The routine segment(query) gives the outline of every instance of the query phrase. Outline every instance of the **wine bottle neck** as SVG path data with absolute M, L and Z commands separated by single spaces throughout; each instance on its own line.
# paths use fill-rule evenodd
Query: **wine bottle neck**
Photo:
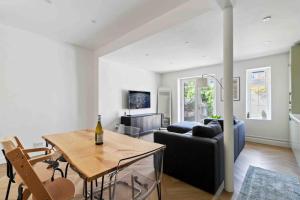
M 98 115 L 98 122 L 101 122 L 101 115 Z

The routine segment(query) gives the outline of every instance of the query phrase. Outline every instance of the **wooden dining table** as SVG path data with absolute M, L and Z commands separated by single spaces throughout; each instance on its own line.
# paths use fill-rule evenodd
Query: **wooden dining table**
M 103 141 L 104 141 L 102 145 L 95 145 L 95 135 L 94 130 L 90 129 L 88 130 L 83 130 L 52 134 L 42 136 L 46 143 L 52 145 L 53 147 L 61 152 L 66 160 L 85 181 L 91 182 L 102 176 L 102 190 L 103 188 L 104 176 L 116 170 L 117 167 L 120 160 L 126 158 L 150 152 L 165 147 L 163 145 L 135 138 L 108 130 L 104 129 Z

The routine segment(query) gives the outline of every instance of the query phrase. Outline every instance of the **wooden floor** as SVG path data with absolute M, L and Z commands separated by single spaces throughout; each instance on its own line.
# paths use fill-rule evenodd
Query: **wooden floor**
M 163 199 L 168 200 L 200 200 L 219 199 L 223 200 L 228 199 L 235 199 L 237 196 L 241 186 L 249 165 L 251 165 L 287 174 L 299 176 L 300 172 L 295 159 L 290 149 L 272 146 L 253 143 L 247 143 L 244 149 L 237 160 L 235 164 L 234 178 L 235 184 L 234 183 L 235 191 L 233 194 L 223 192 L 218 196 L 214 196 L 169 176 L 164 175 L 163 180 Z M 74 171 L 70 170 L 68 176 L 76 186 L 76 200 L 82 199 L 82 181 Z M 4 199 L 7 183 L 5 165 L 0 165 L 0 199 Z M 17 191 L 16 185 L 13 185 L 9 199 L 16 199 Z M 149 135 L 143 138 L 146 140 L 152 140 L 152 135 Z M 152 200 L 156 200 L 156 192 L 149 198 Z

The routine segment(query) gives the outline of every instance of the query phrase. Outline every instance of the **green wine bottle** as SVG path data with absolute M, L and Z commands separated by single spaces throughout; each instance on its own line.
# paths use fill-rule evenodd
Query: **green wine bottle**
M 101 123 L 101 115 L 98 115 L 98 120 L 95 132 L 95 143 L 96 145 L 100 145 L 103 144 L 103 129 Z

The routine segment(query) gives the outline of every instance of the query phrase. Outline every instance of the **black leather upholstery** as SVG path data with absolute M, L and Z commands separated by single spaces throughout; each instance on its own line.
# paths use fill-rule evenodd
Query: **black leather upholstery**
M 236 160 L 240 152 L 241 152 L 245 145 L 245 126 L 243 121 L 237 120 L 235 118 L 233 123 L 234 125 L 234 160 Z M 212 119 L 208 118 L 204 120 L 204 124 L 208 124 L 212 122 L 214 120 Z M 220 124 L 222 128 L 223 131 L 223 119 L 219 119 L 218 121 Z
M 215 193 L 218 188 L 224 179 L 224 172 L 222 166 L 224 166 L 224 154 L 220 147 L 223 146 L 223 139 L 208 138 L 198 137 L 191 136 L 190 134 L 181 134 L 169 132 L 163 132 L 159 131 L 154 133 L 154 141 L 158 143 L 165 144 L 167 147 L 165 151 L 164 164 L 164 173 L 172 176 L 211 193 Z
M 224 129 L 224 120 L 222 119 L 217 119 L 207 118 L 205 119 L 204 120 L 204 124 L 207 124 L 211 122 L 212 121 L 213 121 L 217 120 L 221 126 L 223 131 Z M 235 125 L 240 121 L 238 120 L 237 120 L 234 116 L 233 123 Z
M 223 133 L 221 133 L 212 138 L 208 138 L 196 136 L 193 136 L 191 132 L 181 134 L 165 131 L 154 132 L 154 142 L 167 145 L 166 146 L 164 161 L 164 172 L 187 183 L 202 189 L 213 194 L 217 191 L 224 179 L 224 144 Z M 234 126 L 234 157 L 236 159 L 243 148 L 245 144 L 245 129 L 243 121 L 239 121 Z
M 197 136 L 202 137 L 212 138 L 216 136 L 221 133 L 222 133 L 222 129 L 218 121 L 212 121 L 206 125 L 198 125 L 193 127 L 192 132 L 193 136 Z
M 191 131 L 194 126 L 199 125 L 201 124 L 197 122 L 193 122 L 183 121 L 185 122 L 175 123 L 173 124 L 168 126 L 167 129 L 168 131 L 172 132 L 181 133 L 185 133 Z

